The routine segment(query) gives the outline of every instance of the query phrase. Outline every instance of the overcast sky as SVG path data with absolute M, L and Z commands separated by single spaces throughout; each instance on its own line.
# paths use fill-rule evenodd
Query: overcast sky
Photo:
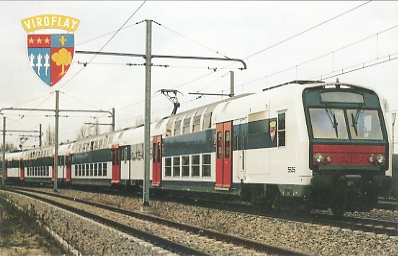
M 170 114 L 173 106 L 164 96 L 156 92 L 161 89 L 177 89 L 184 94 L 179 96 L 181 111 L 222 99 L 215 96 L 207 96 L 199 99 L 191 92 L 218 93 L 229 93 L 229 71 L 235 71 L 235 93 L 260 92 L 263 88 L 298 79 L 322 79 L 329 82 L 337 80 L 367 86 L 375 89 L 387 100 L 390 111 L 398 110 L 398 60 L 394 60 L 398 55 L 398 1 L 374 1 L 370 2 L 354 1 L 332 2 L 316 1 L 303 2 L 241 1 L 171 1 L 120 1 L 93 2 L 85 1 L 28 1 L 24 2 L 0 1 L 1 17 L 0 55 L 1 59 L 0 108 L 55 108 L 55 90 L 60 91 L 60 109 L 110 110 L 116 108 L 116 129 L 135 125 L 143 119 L 144 105 L 145 67 L 143 58 L 109 57 L 75 54 L 72 65 L 62 80 L 52 87 L 48 86 L 37 77 L 31 68 L 27 56 L 27 33 L 21 25 L 21 19 L 44 14 L 57 14 L 70 16 L 80 20 L 80 24 L 75 33 L 75 50 L 145 54 L 146 23 L 141 21 L 152 20 L 152 54 L 167 55 L 240 58 L 246 62 L 247 70 L 239 70 L 243 64 L 230 62 L 164 59 L 153 59 L 152 78 L 152 120 L 158 120 Z M 18 130 L 38 130 L 41 123 L 45 132 L 49 125 L 54 126 L 53 113 L 6 111 L 7 129 Z M 78 131 L 87 122 L 111 123 L 106 114 L 60 113 L 60 141 L 74 140 Z M 18 145 L 20 134 L 14 133 L 6 138 L 7 142 Z M 24 147 L 38 145 L 38 139 L 29 138 Z M 45 34 L 55 31 L 42 30 L 34 32 Z M 100 126 L 101 131 L 107 131 L 109 126 Z M 77 63 L 91 61 L 87 66 Z M 123 29 L 116 33 L 127 20 Z M 358 68 L 357 72 L 346 72 Z M 138 64 L 131 67 L 127 63 Z

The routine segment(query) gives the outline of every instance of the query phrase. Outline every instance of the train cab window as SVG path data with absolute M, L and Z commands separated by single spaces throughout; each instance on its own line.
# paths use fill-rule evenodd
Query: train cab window
M 172 159 L 169 157 L 167 158 L 165 158 L 165 176 L 167 177 L 171 177 L 171 171 L 172 167 L 171 162 Z
M 180 157 L 173 157 L 173 177 L 180 177 Z
M 352 109 L 348 109 L 347 112 L 349 123 L 351 137 L 354 139 L 376 139 L 380 140 L 383 139 L 380 122 L 379 116 L 377 110 L 368 110 Z
M 183 156 L 181 157 L 182 167 L 182 176 L 184 177 L 188 177 L 190 176 L 189 167 L 190 169 L 189 163 L 190 165 L 189 160 L 189 156 Z
M 285 113 L 279 113 L 278 116 L 278 128 L 277 126 L 278 134 L 278 147 L 281 147 L 286 145 L 285 130 Z
M 202 155 L 202 177 L 210 177 L 211 175 L 211 155 L 209 154 L 205 154 L 207 155 Z
M 314 138 L 340 139 L 348 139 L 348 135 L 346 127 L 346 122 L 343 109 L 317 108 L 312 108 L 309 110 L 313 133 Z
M 200 171 L 200 156 L 198 155 L 193 155 L 192 158 L 192 166 L 191 164 L 192 170 L 192 177 L 197 177 L 201 174 L 199 173 Z

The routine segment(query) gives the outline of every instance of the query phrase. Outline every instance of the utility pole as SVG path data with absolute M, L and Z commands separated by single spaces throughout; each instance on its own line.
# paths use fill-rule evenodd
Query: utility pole
M 40 124 L 39 129 L 39 147 L 42 147 L 42 124 Z
M 234 71 L 230 71 L 230 92 L 229 97 L 233 97 L 235 95 L 234 92 Z
M 60 110 L 59 107 L 59 92 L 60 91 L 56 90 L 56 98 L 55 109 L 43 109 L 21 108 L 4 108 L 0 109 L 0 113 L 5 110 L 22 111 L 41 111 L 39 112 L 46 111 L 54 111 L 55 113 L 55 142 L 54 171 L 55 175 L 54 180 L 54 192 L 58 191 L 57 187 L 58 177 L 58 146 L 59 140 L 58 136 L 59 130 L 59 112 L 63 111 L 66 112 L 78 112 L 99 113 L 109 113 L 113 116 L 112 121 L 113 119 L 112 127 L 116 126 L 115 125 L 114 120 L 115 122 L 114 115 L 114 109 L 113 107 L 113 112 L 100 110 Z M 4 136 L 5 132 L 4 130 L 3 132 L 3 136 Z M 4 127 L 5 125 L 5 119 L 4 121 Z M 5 138 L 3 137 L 4 142 Z M 41 127 L 40 125 L 40 129 L 41 131 Z M 40 142 L 41 144 L 41 139 Z
M 152 65 L 151 60 L 155 58 L 187 59 L 203 60 L 207 60 L 236 62 L 240 62 L 243 66 L 242 70 L 247 69 L 247 65 L 243 60 L 239 59 L 225 57 L 225 58 L 208 57 L 190 56 L 159 55 L 152 55 L 151 51 L 152 49 L 152 20 L 146 20 L 146 55 L 141 54 L 121 53 L 107 52 L 79 51 L 75 51 L 76 54 L 86 54 L 101 55 L 125 57 L 141 57 L 145 59 L 145 63 L 146 69 L 145 73 L 146 77 L 145 82 L 145 103 L 144 144 L 144 168 L 143 195 L 143 206 L 149 206 L 149 198 L 150 176 L 150 130 L 151 108 L 151 99 L 150 95 L 151 89 L 151 69 Z
M 2 171 L 2 186 L 6 185 L 5 184 L 4 178 L 5 170 L 5 166 L 6 168 L 5 163 L 6 165 L 5 156 L 5 143 L 6 127 L 6 117 L 3 117 L 3 138 L 2 155 L 3 160 Z
M 396 116 L 396 112 L 392 113 L 392 154 L 395 154 L 395 135 L 394 137 L 395 133 L 395 126 Z
M 146 73 L 145 80 L 145 111 L 144 134 L 144 172 L 145 170 L 144 176 L 144 180 L 143 187 L 144 185 L 143 198 L 143 206 L 149 206 L 149 199 L 150 167 L 150 131 L 151 109 L 151 70 L 152 62 L 151 64 L 152 36 L 152 20 L 146 20 L 146 26 L 147 30 L 146 37 L 146 46 L 145 69 L 146 67 L 145 75 Z
M 55 171 L 54 169 L 55 174 L 54 181 L 54 192 L 58 192 L 57 186 L 58 178 L 58 144 L 59 120 L 59 92 L 60 91 L 56 90 L 56 94 L 55 113 L 55 148 L 54 165 Z

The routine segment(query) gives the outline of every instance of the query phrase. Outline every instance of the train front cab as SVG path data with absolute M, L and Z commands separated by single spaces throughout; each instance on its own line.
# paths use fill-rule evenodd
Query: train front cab
M 305 89 L 303 93 L 303 100 L 309 136 L 309 167 L 314 172 L 311 181 L 312 194 L 316 204 L 322 208 L 331 208 L 336 215 L 340 215 L 347 211 L 355 211 L 370 210 L 377 202 L 378 196 L 391 185 L 391 177 L 389 177 L 390 153 L 388 136 L 382 109 L 378 95 L 370 90 L 352 86 L 335 85 L 310 88 Z

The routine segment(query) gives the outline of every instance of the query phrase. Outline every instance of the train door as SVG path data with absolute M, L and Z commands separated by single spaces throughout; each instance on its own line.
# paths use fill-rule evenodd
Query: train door
M 111 184 L 119 184 L 120 182 L 121 170 L 120 163 L 121 165 L 120 152 L 120 148 L 118 144 L 114 145 L 112 145 L 112 151 L 111 149 L 112 159 L 112 177 Z
M 52 172 L 51 170 L 52 174 L 52 181 L 54 181 L 55 177 L 55 155 L 52 155 L 52 157 L 51 161 L 53 162 L 51 162 Z
M 216 180 L 215 189 L 228 189 L 231 187 L 232 179 L 232 137 L 233 139 L 232 130 L 232 120 L 231 122 L 227 122 L 216 125 Z
M 66 167 L 66 182 L 69 183 L 71 182 L 71 156 L 68 152 L 66 155 L 65 163 Z
M 3 162 L 4 166 L 4 174 L 3 175 L 5 181 L 7 178 L 7 167 L 8 161 L 6 160 Z
M 162 178 L 162 138 L 161 136 L 153 137 L 152 158 L 153 163 L 152 168 L 152 185 L 157 186 L 159 186 L 161 182 Z
M 20 160 L 20 180 L 24 180 L 25 175 L 24 170 L 24 161 L 22 157 Z

